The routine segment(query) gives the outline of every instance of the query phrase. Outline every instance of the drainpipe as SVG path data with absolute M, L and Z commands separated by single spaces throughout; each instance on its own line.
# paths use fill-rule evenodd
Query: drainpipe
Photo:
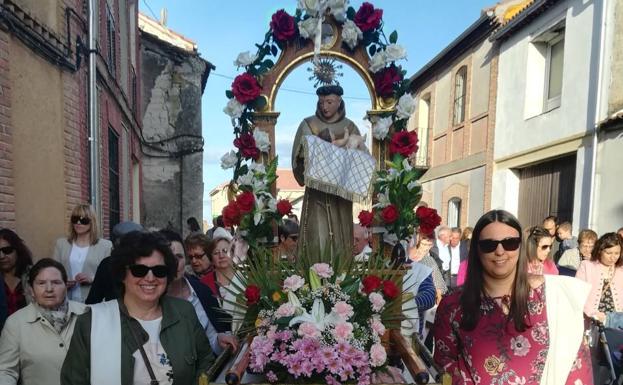
M 591 170 L 589 196 L 588 223 L 588 228 L 596 230 L 595 223 L 595 212 L 596 180 L 597 175 L 596 168 L 598 146 L 599 122 L 602 120 L 600 115 L 602 107 L 602 88 L 606 45 L 607 25 L 607 16 L 608 0 L 602 1 L 602 7 L 600 29 L 600 47 L 599 62 L 597 80 L 597 89 L 595 113 L 592 134 L 592 143 Z
M 97 17 L 99 13 L 95 8 L 96 0 L 89 0 L 88 9 L 88 29 L 89 39 L 88 43 L 89 53 L 88 85 L 89 133 L 90 173 L 90 202 L 97 215 L 101 226 L 102 222 L 100 180 L 101 182 L 100 155 L 99 149 L 100 145 L 100 136 L 98 124 L 99 115 L 98 111 L 96 82 L 97 70 L 96 66 L 97 62 L 96 52 L 97 48 L 97 43 L 96 26 L 99 21 Z

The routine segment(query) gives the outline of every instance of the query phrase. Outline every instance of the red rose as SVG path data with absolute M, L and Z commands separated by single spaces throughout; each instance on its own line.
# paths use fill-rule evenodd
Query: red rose
M 275 38 L 280 41 L 287 41 L 296 35 L 296 25 L 294 17 L 290 16 L 283 8 L 273 14 L 270 24 L 271 29 Z
M 383 10 L 379 9 L 375 9 L 372 3 L 364 2 L 356 13 L 354 18 L 354 22 L 359 28 L 363 32 L 373 30 L 379 27 L 383 14 Z
M 255 77 L 247 73 L 244 73 L 237 76 L 234 80 L 232 84 L 232 91 L 237 101 L 242 104 L 246 104 L 254 100 L 260 96 L 261 90 L 259 83 Z
M 374 74 L 374 82 L 376 90 L 376 93 L 380 96 L 385 98 L 392 97 L 394 92 L 394 85 L 402 80 L 403 78 L 402 74 L 394 64 L 381 70 Z
M 242 192 L 236 199 L 236 204 L 241 214 L 246 214 L 252 212 L 255 205 L 255 195 L 251 192 Z
M 253 305 L 258 303 L 259 302 L 261 293 L 260 288 L 254 285 L 249 285 L 245 290 L 245 296 L 247 301 L 247 305 Z
M 363 289 L 362 289 L 365 294 L 370 294 L 381 286 L 382 280 L 377 276 L 373 275 L 369 275 L 365 277 L 364 277 L 362 281 Z
M 358 218 L 361 226 L 367 227 L 371 227 L 374 217 L 374 213 L 366 210 L 363 210 L 359 213 Z
M 288 214 L 291 213 L 292 208 L 292 204 L 287 200 L 279 200 L 276 206 L 279 215 L 283 216 Z
M 394 133 L 389 144 L 389 150 L 391 154 L 399 154 L 405 157 L 408 157 L 412 154 L 418 150 L 418 139 L 416 131 L 400 131 L 395 133 Z
M 395 205 L 391 204 L 390 204 L 382 210 L 381 215 L 382 220 L 387 224 L 391 224 L 397 220 L 399 216 L 399 212 Z
M 231 202 L 223 208 L 222 213 L 224 225 L 228 227 L 235 226 L 240 224 L 241 214 L 239 209 L 235 202 Z
M 383 281 L 383 292 L 386 297 L 390 299 L 394 299 L 395 298 L 399 295 L 399 291 L 398 288 L 394 282 L 390 280 L 387 280 Z
M 243 133 L 237 138 L 233 141 L 234 146 L 240 149 L 241 153 L 243 157 L 249 159 L 249 158 L 256 159 L 260 157 L 260 152 L 256 145 L 255 139 L 251 133 Z
M 420 232 L 423 234 L 428 235 L 432 234 L 436 227 L 440 225 L 441 219 L 436 210 L 428 207 L 421 206 L 416 209 L 416 216 L 418 220 Z

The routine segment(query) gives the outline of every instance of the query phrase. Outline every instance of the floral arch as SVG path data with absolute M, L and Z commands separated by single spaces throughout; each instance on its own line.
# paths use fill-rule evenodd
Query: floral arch
M 417 182 L 420 171 L 412 167 L 410 160 L 417 150 L 417 133 L 406 131 L 407 122 L 414 109 L 414 100 L 408 92 L 409 82 L 405 72 L 397 62 L 406 58 L 406 50 L 397 44 L 398 34 L 395 30 L 387 38 L 383 30 L 383 11 L 365 1 L 357 10 L 348 6 L 348 0 L 299 0 L 295 16 L 281 9 L 272 16 L 268 31 L 254 53 L 247 51 L 238 55 L 235 64 L 245 71 L 234 79 L 231 89 L 225 92 L 229 102 L 223 111 L 231 117 L 235 139 L 233 143 L 236 148 L 220 158 L 223 169 L 233 168 L 233 177 L 230 187 L 230 203 L 222 210 L 225 224 L 238 226 L 241 234 L 253 249 L 262 241 L 272 241 L 275 225 L 292 209 L 289 202 L 276 200 L 276 186 L 275 127 L 280 113 L 274 109 L 276 96 L 283 81 L 296 67 L 311 60 L 316 64 L 319 58 L 331 58 L 350 66 L 359 74 L 367 86 L 371 99 L 371 108 L 366 115 L 372 124 L 373 144 L 372 153 L 378 168 L 374 189 L 376 203 L 372 212 L 361 212 L 359 219 L 363 226 L 381 226 L 397 241 L 406 239 L 422 221 L 430 221 L 429 228 L 437 219 L 436 213 L 418 211 L 417 216 L 414 209 L 421 195 L 421 188 Z

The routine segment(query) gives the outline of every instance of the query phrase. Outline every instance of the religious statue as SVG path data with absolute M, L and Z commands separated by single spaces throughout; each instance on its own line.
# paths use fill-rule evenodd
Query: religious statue
M 331 193 L 321 191 L 306 185 L 300 221 L 298 245 L 298 253 L 305 252 L 321 252 L 333 255 L 339 254 L 348 255 L 352 254 L 353 229 L 352 201 Z M 318 101 L 315 115 L 305 118 L 299 126 L 293 143 L 292 160 L 293 173 L 299 185 L 305 186 L 305 153 L 302 148 L 306 136 L 313 135 L 331 143 L 336 147 L 351 148 L 367 151 L 365 145 L 358 128 L 352 121 L 345 117 L 345 105 L 342 99 L 343 89 L 338 85 L 325 85 L 317 88 Z

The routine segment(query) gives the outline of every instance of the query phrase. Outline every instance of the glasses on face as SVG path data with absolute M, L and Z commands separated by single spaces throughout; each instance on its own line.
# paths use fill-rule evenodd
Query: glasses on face
M 517 237 L 509 237 L 501 240 L 485 239 L 478 241 L 478 245 L 482 253 L 488 253 L 492 252 L 496 250 L 499 244 L 501 244 L 505 251 L 513 251 L 518 249 L 521 243 L 521 238 Z
M 193 254 L 188 254 L 188 258 L 191 262 L 193 259 L 197 259 L 199 260 L 203 259 L 205 257 L 206 253 L 201 253 L 203 254 L 199 254 L 191 255 Z
M 552 245 L 550 244 L 548 245 L 542 245 L 541 244 L 540 249 L 544 251 L 552 248 Z
M 90 218 L 81 216 L 73 215 L 75 216 L 71 216 L 71 223 L 75 225 L 76 224 L 88 225 L 91 221 Z
M 11 246 L 7 246 L 0 248 L 0 252 L 6 255 L 13 253 L 15 250 L 15 248 Z
M 163 278 L 167 277 L 168 273 L 168 268 L 164 265 L 160 265 L 150 266 L 139 264 L 135 264 L 137 265 L 132 265 L 128 267 L 129 270 L 132 275 L 137 278 L 141 278 L 144 277 L 151 271 L 156 278 Z

